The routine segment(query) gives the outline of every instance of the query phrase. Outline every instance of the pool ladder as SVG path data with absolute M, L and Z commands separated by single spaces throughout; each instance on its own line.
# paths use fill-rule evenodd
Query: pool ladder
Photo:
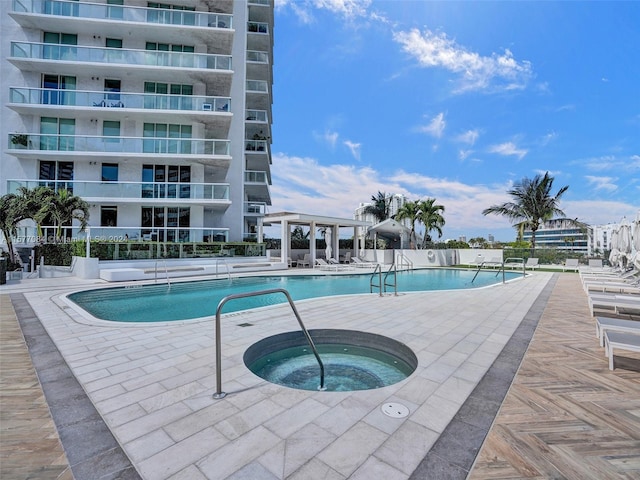
M 166 279 L 169 291 L 171 288 L 171 284 L 169 276 L 167 263 L 165 259 L 163 262 L 164 263 L 164 267 Z M 154 278 L 154 283 L 157 283 L 158 279 L 158 261 L 156 261 L 154 267 L 154 273 L 155 271 Z
M 523 258 L 517 257 L 508 257 L 501 263 L 496 276 L 501 272 L 503 277 L 503 283 L 506 283 L 505 274 L 505 265 L 509 264 L 512 265 L 522 265 L 523 277 L 525 277 L 526 273 L 525 262 Z M 487 263 L 495 263 L 493 262 L 484 262 L 479 264 L 476 272 L 471 282 L 472 283 L 476 278 L 483 266 Z
M 234 294 L 224 297 L 219 303 L 216 311 L 215 328 L 216 350 L 216 393 L 212 395 L 214 399 L 221 399 L 225 397 L 226 393 L 222 391 L 221 364 L 222 360 L 221 351 L 221 330 L 220 319 L 222 307 L 229 301 L 236 299 L 280 293 L 285 295 L 292 310 L 311 348 L 320 368 L 320 381 L 319 390 L 325 390 L 325 372 L 324 365 L 320 357 L 315 345 L 300 316 L 288 291 L 281 288 L 272 289 Z
M 371 275 L 370 280 L 370 293 L 373 293 L 374 288 L 379 288 L 379 296 L 383 296 L 383 294 L 387 292 L 387 287 L 394 287 L 394 295 L 397 296 L 397 274 L 396 265 L 392 264 L 389 268 L 383 278 L 382 266 L 378 264 Z M 391 274 L 393 278 L 393 283 L 388 283 L 387 279 Z M 378 278 L 378 284 L 375 283 L 376 275 Z

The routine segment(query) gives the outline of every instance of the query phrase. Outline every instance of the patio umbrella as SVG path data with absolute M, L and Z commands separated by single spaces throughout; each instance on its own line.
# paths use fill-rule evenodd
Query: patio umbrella
M 621 258 L 622 263 L 626 266 L 631 258 L 632 248 L 632 236 L 631 225 L 626 218 L 622 218 L 618 232 L 617 243 L 617 247 L 620 252 Z
M 618 235 L 618 228 L 612 230 L 610 239 L 609 244 L 611 248 L 609 259 L 609 263 L 613 266 L 617 266 L 619 259 L 620 253 L 618 249 L 617 243 Z
M 640 270 L 640 212 L 639 210 L 632 227 L 632 247 L 635 252 L 631 259 L 631 263 L 632 262 L 636 269 Z
M 325 256 L 328 261 L 331 257 L 332 253 L 332 249 L 331 244 L 332 240 L 331 229 L 327 228 L 325 231 L 324 237 L 326 246 L 325 251 Z

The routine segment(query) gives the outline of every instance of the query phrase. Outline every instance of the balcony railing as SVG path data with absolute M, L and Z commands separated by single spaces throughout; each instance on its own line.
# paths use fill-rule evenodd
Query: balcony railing
M 263 123 L 267 123 L 268 118 L 267 115 L 267 111 L 265 110 L 259 110 L 247 109 L 245 114 L 247 122 L 248 121 L 254 121 Z
M 116 64 L 167 67 L 231 71 L 231 56 L 184 52 L 176 52 L 149 50 L 93 47 L 59 44 L 24 42 L 11 42 L 11 56 L 16 58 L 108 64 Z
M 248 91 L 268 93 L 268 84 L 266 81 L 256 80 L 247 80 L 246 83 L 246 90 Z
M 248 22 L 247 28 L 249 33 L 255 33 L 268 34 L 269 32 L 269 24 L 264 22 Z
M 129 93 L 117 92 L 70 90 L 62 89 L 31 88 L 10 88 L 10 103 L 36 105 L 52 105 L 70 107 L 121 107 L 141 109 L 196 111 L 227 112 L 231 110 L 231 97 L 214 97 L 182 95 Z
M 245 171 L 244 178 L 245 178 L 245 182 L 250 183 L 256 183 L 267 184 L 267 180 L 268 181 L 266 172 L 262 171 Z
M 219 183 L 184 183 L 162 182 L 116 182 L 45 180 L 7 180 L 8 193 L 17 193 L 19 187 L 25 187 L 30 190 L 39 187 L 48 187 L 56 191 L 66 190 L 75 195 L 84 198 L 107 198 L 111 201 L 118 199 L 158 199 L 181 200 L 200 200 L 204 201 L 217 200 L 229 200 L 230 185 Z
M 68 151 L 103 153 L 136 153 L 190 155 L 229 155 L 230 147 L 230 140 L 179 138 L 138 137 L 108 136 L 59 135 L 23 133 L 8 133 L 9 148 L 16 150 L 45 151 Z
M 263 140 L 245 140 L 245 151 L 252 152 L 267 152 L 267 141 Z
M 267 53 L 268 52 L 258 51 L 254 51 L 252 50 L 247 52 L 246 60 L 249 62 L 252 62 L 268 64 L 269 62 L 269 57 Z
M 265 202 L 244 202 L 244 213 L 250 215 L 262 216 L 266 214 L 266 210 L 267 206 Z
M 112 20 L 120 22 L 152 23 L 159 24 L 228 29 L 233 28 L 233 15 L 173 9 L 151 8 L 70 1 L 52 0 L 13 0 L 12 11 L 18 13 L 28 13 L 70 17 L 85 18 L 95 20 Z
M 271 0 L 249 0 L 248 3 L 250 5 L 254 5 L 269 6 Z

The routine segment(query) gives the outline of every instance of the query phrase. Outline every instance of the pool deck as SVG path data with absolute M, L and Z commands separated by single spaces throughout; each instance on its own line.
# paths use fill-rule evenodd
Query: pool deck
M 102 286 L 104 282 L 69 279 L 36 279 L 0 287 L 2 348 L 0 477 L 4 479 L 77 479 L 109 478 L 157 480 L 168 479 L 351 479 L 626 478 L 640 478 L 640 354 L 625 353 L 612 372 L 595 337 L 595 320 L 590 317 L 587 299 L 577 274 L 535 272 L 526 279 L 477 290 L 413 293 L 394 296 L 361 295 L 300 301 L 295 304 L 308 328 L 345 328 L 387 335 L 411 346 L 420 361 L 417 371 L 404 382 L 375 390 L 355 392 L 306 392 L 273 385 L 251 374 L 241 360 L 246 348 L 261 338 L 297 328 L 295 318 L 287 305 L 227 315 L 222 320 L 222 385 L 227 397 L 216 401 L 214 321 L 178 322 L 139 326 L 93 322 L 81 316 L 59 297 L 72 290 Z M 409 416 L 400 419 L 384 415 L 381 405 L 398 403 L 408 408 Z M 30 366 L 23 334 L 33 362 Z

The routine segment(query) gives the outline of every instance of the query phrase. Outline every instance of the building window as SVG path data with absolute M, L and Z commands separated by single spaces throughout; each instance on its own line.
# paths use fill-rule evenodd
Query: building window
M 118 164 L 108 163 L 102 163 L 102 174 L 101 178 L 103 182 L 118 182 Z
M 144 92 L 151 95 L 145 95 L 145 99 L 144 104 L 145 108 L 160 109 L 192 110 L 192 99 L 188 97 L 193 96 L 193 86 L 185 84 L 172 84 L 153 82 L 144 82 Z
M 42 78 L 42 89 L 43 87 L 41 103 L 43 104 L 64 105 L 75 105 L 76 77 L 59 75 L 44 74 Z M 65 90 L 70 90 L 69 92 L 65 92 Z
M 159 54 L 149 60 L 155 65 L 164 66 L 189 67 L 193 66 L 193 57 L 191 56 Z M 153 42 L 146 42 L 146 50 L 149 51 L 165 52 L 182 53 L 194 53 L 195 49 L 194 46 L 187 45 L 169 44 Z
M 142 207 L 141 218 L 141 225 L 143 238 L 161 241 L 189 241 L 190 214 L 190 207 Z
M 107 17 L 113 19 L 123 19 L 123 9 L 119 6 L 123 6 L 124 0 L 107 0 L 107 5 L 109 5 L 107 12 Z
M 147 22 L 152 23 L 158 23 L 182 25 L 195 25 L 195 15 L 192 13 L 188 13 L 195 11 L 195 7 L 167 4 L 155 2 L 148 2 L 147 5 L 149 9 L 158 9 L 157 11 L 153 10 L 147 10 Z
M 192 131 L 191 125 L 163 124 L 145 123 L 143 127 L 143 135 L 145 139 L 143 143 L 143 151 L 146 153 L 170 153 L 191 154 L 191 140 L 180 140 L 183 139 L 191 139 Z
M 104 227 L 110 227 L 117 226 L 117 206 L 101 206 L 100 213 L 100 225 Z
M 142 178 L 142 182 L 149 182 L 142 185 L 142 198 L 189 198 L 191 177 L 190 166 L 162 165 L 148 165 L 143 165 Z
M 64 189 L 69 191 L 69 193 L 73 193 L 74 162 L 56 161 L 39 161 L 39 186 L 43 186 L 48 187 L 56 191 Z
M 40 150 L 55 150 L 70 151 L 74 150 L 75 119 L 70 119 L 50 117 L 41 117 L 40 122 Z
M 103 139 L 105 143 L 120 143 L 120 121 L 111 121 L 103 120 L 103 135 L 104 139 Z M 112 136 L 114 138 L 108 138 Z
M 77 34 L 70 34 L 54 32 L 43 32 L 43 43 L 48 44 L 43 46 L 43 59 L 66 60 L 76 60 L 77 54 L 77 49 L 73 46 L 77 45 Z

